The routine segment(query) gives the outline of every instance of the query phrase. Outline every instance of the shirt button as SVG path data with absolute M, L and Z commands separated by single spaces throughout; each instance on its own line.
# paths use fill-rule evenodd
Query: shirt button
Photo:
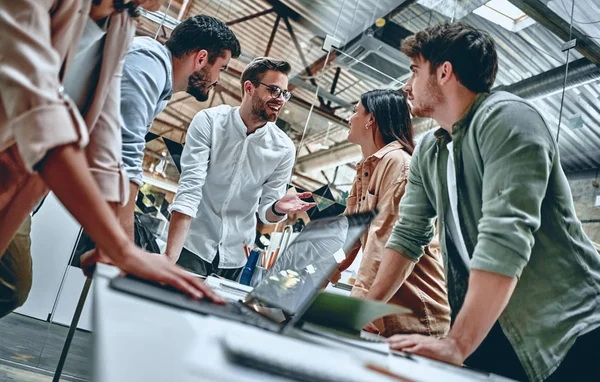
M 366 197 L 364 196 L 362 196 L 362 200 L 365 200 Z
M 368 177 L 369 173 L 368 175 L 368 172 L 365 172 L 364 175 L 366 177 Z

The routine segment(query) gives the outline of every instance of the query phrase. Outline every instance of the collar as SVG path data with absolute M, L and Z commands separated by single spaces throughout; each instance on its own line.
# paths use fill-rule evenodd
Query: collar
M 375 153 L 368 157 L 360 161 L 357 165 L 357 167 L 361 166 L 365 163 L 369 161 L 377 160 L 381 160 L 384 156 L 393 151 L 399 150 L 403 149 L 403 145 L 396 141 L 395 141 L 388 144 L 380 149 Z
M 271 122 L 268 122 L 263 126 L 255 130 L 252 134 L 248 135 L 247 132 L 247 127 L 241 117 L 240 111 L 240 107 L 236 106 L 234 109 L 234 120 L 236 121 L 236 125 L 244 137 L 258 137 L 262 136 L 267 133 L 267 132 L 270 127 Z
M 382 148 L 372 155 L 371 157 L 376 157 L 374 158 L 380 159 L 382 158 L 390 152 L 392 151 L 399 150 L 403 149 L 403 145 L 401 144 L 397 141 L 393 141 Z
M 452 127 L 452 136 L 444 129 L 440 127 L 434 134 L 437 139 L 444 143 L 451 141 L 453 136 L 463 132 L 467 129 L 471 122 L 475 113 L 483 102 L 491 93 L 478 93 L 474 99 L 472 103 L 463 115 Z

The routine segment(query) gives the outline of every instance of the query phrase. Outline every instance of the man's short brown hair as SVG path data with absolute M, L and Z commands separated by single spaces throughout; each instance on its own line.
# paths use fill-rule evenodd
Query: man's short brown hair
M 445 22 L 441 24 L 427 28 L 403 40 L 401 46 L 401 51 L 409 57 L 414 58 L 421 56 L 430 63 L 432 72 L 445 62 L 450 62 L 454 72 L 461 83 L 470 90 L 477 93 L 484 92 L 489 92 L 495 80 L 498 68 L 498 58 L 494 42 L 487 32 L 476 29 L 466 24 L 458 22 L 454 23 Z
M 267 57 L 259 57 L 252 60 L 246 67 L 243 72 L 241 77 L 242 95 L 244 94 L 244 83 L 249 80 L 254 86 L 258 86 L 262 80 L 263 77 L 266 72 L 271 70 L 280 72 L 289 75 L 291 70 L 291 66 L 288 62 Z

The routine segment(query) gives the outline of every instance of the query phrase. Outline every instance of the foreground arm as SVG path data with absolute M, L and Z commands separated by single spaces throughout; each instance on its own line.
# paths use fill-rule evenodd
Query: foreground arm
M 469 280 L 468 291 L 465 298 L 465 302 L 457 317 L 456 321 L 448 336 L 442 339 L 419 335 L 395 335 L 388 340 L 391 348 L 409 352 L 451 363 L 461 365 L 467 357 L 473 353 L 485 338 L 508 303 L 516 285 L 517 281 L 516 277 L 511 277 L 479 270 L 472 270 Z
M 169 208 L 171 214 L 166 253 L 168 259 L 174 262 L 178 260 L 190 227 L 192 219 L 196 216 L 202 197 L 203 187 L 206 179 L 210 157 L 212 121 L 206 112 L 201 111 L 194 118 L 188 129 L 186 141 L 181 157 L 181 167 L 182 171 L 176 196 L 174 201 Z
M 117 266 L 126 272 L 142 278 L 161 283 L 166 283 L 197 298 L 206 297 L 221 301 L 212 290 L 198 279 L 179 268 L 169 263 L 161 257 L 150 255 L 135 246 L 122 229 L 110 207 L 104 200 L 90 173 L 84 154 L 80 149 L 72 145 L 65 145 L 52 150 L 44 161 L 39 166 L 41 175 L 50 188 L 64 205 L 82 225 L 84 229 L 97 244 L 98 248 Z
M 192 218 L 191 216 L 180 213 L 176 211 L 172 211 L 168 234 L 168 240 L 165 254 L 170 261 L 176 263 L 179 258 L 184 245 L 185 240 L 191 224 Z

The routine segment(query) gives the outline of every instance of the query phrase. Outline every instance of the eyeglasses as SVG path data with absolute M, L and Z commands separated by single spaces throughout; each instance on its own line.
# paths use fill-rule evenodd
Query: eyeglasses
M 260 84 L 268 88 L 270 92 L 272 98 L 277 99 L 282 96 L 285 102 L 289 101 L 292 95 L 288 90 L 283 90 L 280 88 L 276 86 L 272 85 L 270 85 L 260 82 Z

